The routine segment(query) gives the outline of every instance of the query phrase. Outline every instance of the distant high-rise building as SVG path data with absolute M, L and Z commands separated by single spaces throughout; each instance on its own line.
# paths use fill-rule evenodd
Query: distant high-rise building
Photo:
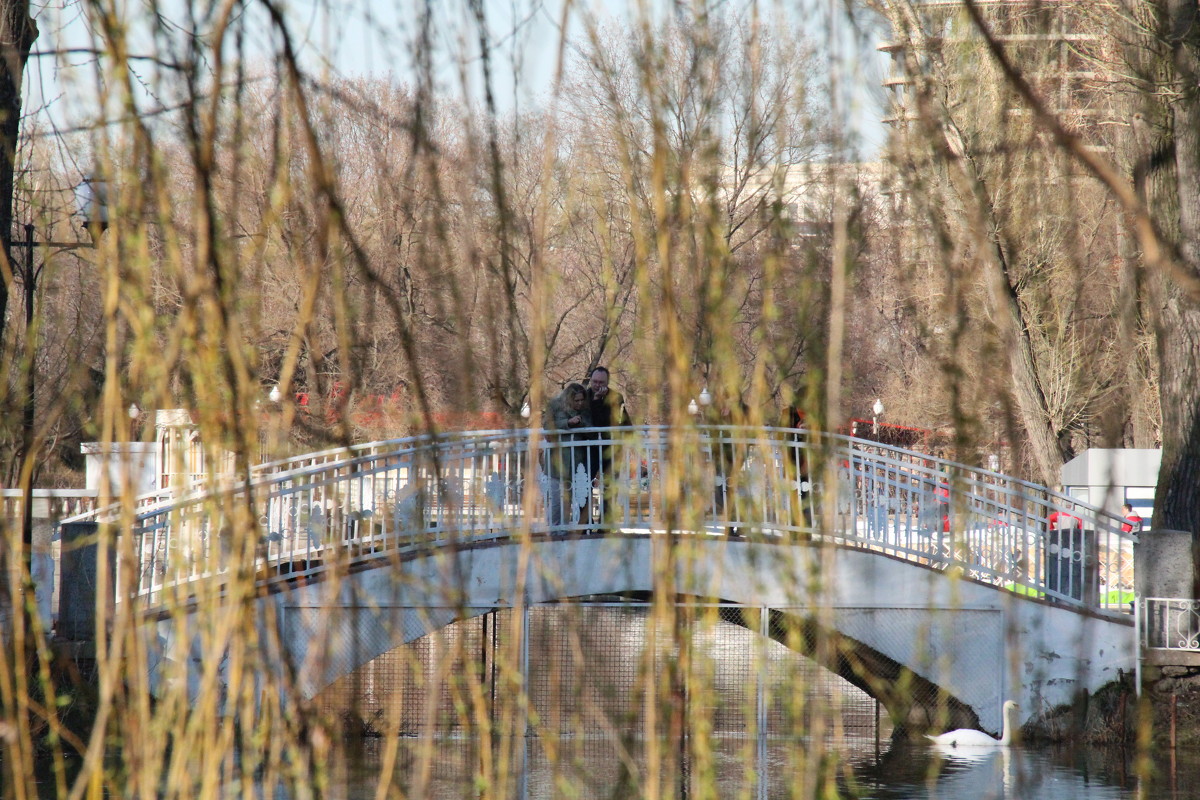
M 1093 145 L 1106 146 L 1102 124 L 1115 116 L 1110 53 L 1114 44 L 1105 14 L 1113 10 L 1105 0 L 977 0 L 976 4 L 991 34 L 1003 47 L 1008 58 L 1050 110 L 1056 112 L 1069 128 L 1085 136 Z M 905 62 L 911 47 L 920 70 L 933 66 L 935 53 L 945 67 L 941 87 L 946 94 L 946 106 L 952 109 L 972 108 L 968 120 L 989 125 L 998 115 L 1019 116 L 1028 113 L 1002 78 L 962 0 L 928 0 L 914 4 L 920 20 L 920 30 L 893 27 L 891 37 L 878 48 L 892 57 L 891 68 L 884 82 L 893 95 L 893 110 L 884 121 L 893 124 L 914 118 L 912 79 Z

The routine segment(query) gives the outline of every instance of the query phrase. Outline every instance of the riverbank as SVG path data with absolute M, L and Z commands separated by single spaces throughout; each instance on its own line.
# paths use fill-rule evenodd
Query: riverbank
M 1148 705 L 1151 730 L 1151 739 L 1156 745 L 1183 748 L 1194 748 L 1200 744 L 1200 666 L 1152 666 L 1145 668 L 1143 679 L 1143 699 Z
M 1107 685 L 1075 706 L 1062 706 L 1030 719 L 1022 729 L 1023 739 L 1032 742 L 1065 742 L 1131 745 L 1138 742 L 1147 743 L 1155 749 L 1172 748 L 1194 749 L 1200 745 L 1200 671 L 1193 667 L 1170 666 L 1153 668 L 1144 676 L 1142 695 L 1137 695 L 1132 678 Z

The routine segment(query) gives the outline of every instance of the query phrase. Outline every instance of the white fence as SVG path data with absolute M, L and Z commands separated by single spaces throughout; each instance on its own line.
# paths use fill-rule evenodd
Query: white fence
M 1146 597 L 1138 599 L 1137 627 L 1141 646 L 1148 650 L 1200 652 L 1200 600 L 1181 598 Z
M 1132 596 L 1134 535 L 1121 532 L 1123 519 L 1033 484 L 988 471 L 845 436 L 810 434 L 800 430 L 696 426 L 680 430 L 655 427 L 577 431 L 563 438 L 540 431 L 500 431 L 416 437 L 318 453 L 256 467 L 250 486 L 227 486 L 168 500 L 142 500 L 130 532 L 140 574 L 129 584 L 146 603 L 161 603 L 164 590 L 223 573 L 249 559 L 263 581 L 317 574 L 332 564 L 375 559 L 412 548 L 433 547 L 527 534 L 556 536 L 603 532 L 648 536 L 668 529 L 703 536 L 738 536 L 765 542 L 791 542 L 801 538 L 880 552 L 940 569 L 958 569 L 967 577 L 1067 605 L 1127 613 Z M 117 522 L 117 509 L 74 518 Z M 256 530 L 251 546 L 235 530 Z

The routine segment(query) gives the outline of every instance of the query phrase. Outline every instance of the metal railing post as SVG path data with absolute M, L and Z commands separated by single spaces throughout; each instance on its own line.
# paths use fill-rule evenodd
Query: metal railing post
M 521 634 L 520 667 L 521 679 L 524 702 L 519 703 L 519 717 L 518 732 L 521 742 L 519 759 L 517 796 L 523 800 L 528 799 L 529 726 L 529 707 L 532 702 L 532 695 L 529 676 L 529 606 L 522 598 L 520 612 L 522 616 Z
M 757 732 L 756 751 L 758 794 L 759 800 L 765 800 L 768 796 L 767 763 L 767 729 L 768 717 L 766 705 L 766 689 L 768 654 L 768 648 L 770 640 L 770 607 L 761 607 L 760 612 L 760 632 L 756 695 Z
M 1139 699 L 1141 695 L 1142 671 L 1143 633 L 1142 629 L 1143 621 L 1143 598 L 1135 595 L 1134 604 L 1134 624 L 1133 628 L 1135 655 L 1135 694 Z

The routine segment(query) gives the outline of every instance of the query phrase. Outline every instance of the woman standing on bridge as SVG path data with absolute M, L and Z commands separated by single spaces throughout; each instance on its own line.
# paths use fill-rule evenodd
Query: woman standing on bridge
M 745 434 L 732 430 L 728 426 L 747 426 L 750 409 L 738 393 L 722 386 L 717 389 L 715 401 L 704 410 L 704 423 L 710 427 L 712 442 L 711 458 L 714 470 L 713 510 L 716 515 L 734 523 L 739 522 L 747 510 L 738 505 L 738 480 L 748 456 L 748 444 L 744 438 Z M 739 535 L 739 528 L 735 525 L 728 527 L 729 535 Z
M 585 389 L 580 383 L 570 383 L 548 404 L 543 420 L 543 428 L 552 432 L 548 439 L 550 446 L 547 461 L 547 470 L 549 481 L 546 500 L 548 525 L 559 525 L 566 521 L 574 522 L 574 512 L 571 520 L 565 520 L 563 494 L 566 489 L 572 511 L 581 505 L 575 500 L 571 491 L 573 478 L 578 468 L 582 468 L 589 496 L 590 492 L 590 480 L 587 476 L 587 447 L 573 444 L 579 437 L 570 431 L 593 426 Z M 582 505 L 582 523 L 590 523 L 590 495 Z

